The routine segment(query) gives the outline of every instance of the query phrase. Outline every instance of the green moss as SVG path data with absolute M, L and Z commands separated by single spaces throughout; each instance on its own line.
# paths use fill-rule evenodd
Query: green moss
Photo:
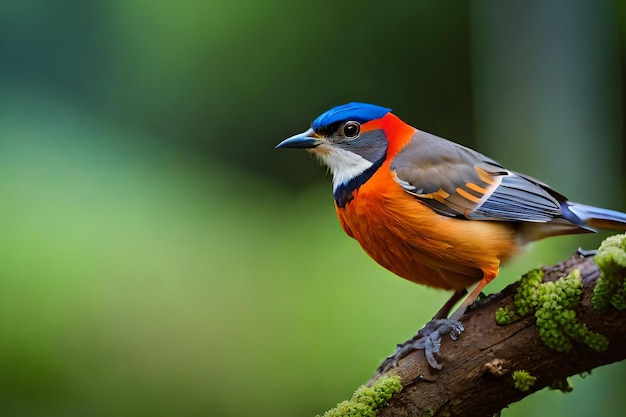
M 537 288 L 542 284 L 543 272 L 541 269 L 534 269 L 525 274 L 521 279 L 518 287 L 517 287 L 514 301 L 517 314 L 523 317 L 535 311 L 537 303 Z
M 604 351 L 608 346 L 608 340 L 602 335 L 590 331 L 585 324 L 577 320 L 576 314 L 573 309 L 580 301 L 583 286 L 579 271 L 575 270 L 567 276 L 552 282 L 542 282 L 542 271 L 536 269 L 523 276 L 517 289 L 514 301 L 516 313 L 522 316 L 534 314 L 540 337 L 546 346 L 561 352 L 568 352 L 572 347 L 574 342 L 583 343 L 597 351 Z
M 434 411 L 432 407 L 429 407 L 425 412 L 423 415 L 423 417 L 433 417 L 434 415 Z
M 594 308 L 600 310 L 606 310 L 611 306 L 619 310 L 626 310 L 626 234 L 612 236 L 604 240 L 600 246 L 595 257 L 595 261 L 599 268 L 601 273 L 601 277 L 594 290 L 592 301 Z
M 324 413 L 323 417 L 375 417 L 377 410 L 385 406 L 394 394 L 402 390 L 401 380 L 399 376 L 392 376 L 379 379 L 372 387 L 368 387 L 362 386 L 355 392 L 350 400 L 341 402 L 334 408 Z
M 529 390 L 535 383 L 537 378 L 533 376 L 524 370 L 515 370 L 512 375 L 514 381 L 514 385 L 516 389 L 520 390 L 521 392 L 525 392 Z
M 503 325 L 510 324 L 512 321 L 512 315 L 510 310 L 506 307 L 501 307 L 496 311 L 495 315 L 495 319 L 497 324 L 499 325 Z

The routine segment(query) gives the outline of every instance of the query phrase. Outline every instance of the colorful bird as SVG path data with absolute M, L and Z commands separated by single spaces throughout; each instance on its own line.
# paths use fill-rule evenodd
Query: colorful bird
M 347 234 L 357 240 L 365 251 L 380 265 L 401 277 L 416 283 L 454 291 L 453 297 L 434 318 L 436 331 L 428 330 L 424 335 L 428 340 L 415 343 L 409 349 L 426 347 L 426 354 L 433 368 L 441 368 L 432 355 L 438 352 L 438 336 L 451 331 L 453 337 L 463 329 L 458 320 L 469 305 L 474 302 L 485 285 L 497 276 L 500 265 L 519 252 L 527 243 L 551 236 L 592 232 L 594 228 L 626 230 L 626 214 L 571 202 L 548 186 L 528 176 L 508 170 L 497 162 L 471 149 L 419 130 L 403 122 L 387 108 L 363 103 L 349 103 L 328 110 L 313 121 L 311 128 L 278 144 L 276 148 L 303 148 L 317 156 L 331 170 L 336 211 L 340 223 Z M 446 319 L 452 306 L 466 294 L 466 288 L 478 282 L 477 286 L 450 318 Z M 434 339 L 426 333 L 435 333 Z

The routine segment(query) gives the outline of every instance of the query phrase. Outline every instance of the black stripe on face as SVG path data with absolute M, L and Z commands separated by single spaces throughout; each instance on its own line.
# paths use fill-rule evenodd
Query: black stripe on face
M 383 163 L 385 158 L 384 156 L 377 161 L 369 168 L 346 183 L 341 184 L 334 192 L 334 197 L 336 204 L 339 208 L 344 208 L 354 197 L 354 192 L 370 178 L 380 167 Z

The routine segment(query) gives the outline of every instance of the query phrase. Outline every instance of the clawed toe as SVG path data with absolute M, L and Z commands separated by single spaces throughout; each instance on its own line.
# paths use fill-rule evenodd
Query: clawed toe
M 452 340 L 456 340 L 464 328 L 460 321 L 448 319 L 437 319 L 429 322 L 413 337 L 402 344 L 398 345 L 394 354 L 385 359 L 378 368 L 378 373 L 383 373 L 396 366 L 400 360 L 416 350 L 424 350 L 425 355 L 428 362 L 431 367 L 438 370 L 442 369 L 442 365 L 437 360 L 435 355 L 440 353 L 441 342 L 442 336 L 449 334 Z

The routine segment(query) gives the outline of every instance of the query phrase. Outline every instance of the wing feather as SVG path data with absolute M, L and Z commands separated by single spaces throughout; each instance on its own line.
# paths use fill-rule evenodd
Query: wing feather
M 531 222 L 548 222 L 561 216 L 561 204 L 565 199 L 545 185 L 529 177 L 508 170 L 495 161 L 473 150 L 424 132 L 417 132 L 410 142 L 396 155 L 392 162 L 391 167 L 399 184 L 409 193 L 441 215 L 476 220 L 520 221 Z

